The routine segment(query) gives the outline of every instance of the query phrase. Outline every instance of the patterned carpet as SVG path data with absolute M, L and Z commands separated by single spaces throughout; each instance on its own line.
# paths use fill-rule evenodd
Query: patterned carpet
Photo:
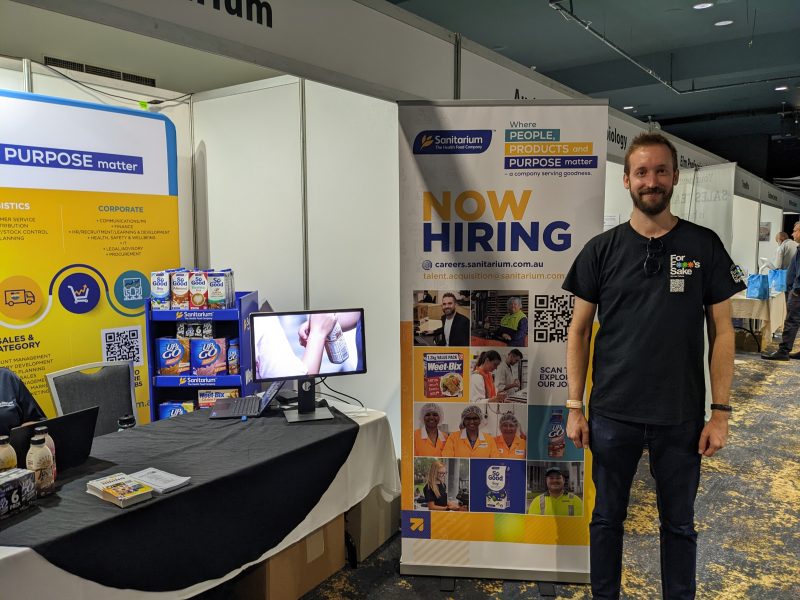
M 768 362 L 751 353 L 737 354 L 732 401 L 735 407 L 728 447 L 711 459 L 705 459 L 696 508 L 699 537 L 698 576 L 698 599 L 729 600 L 797 600 L 800 596 L 800 409 L 800 361 Z M 535 583 L 460 578 L 455 581 L 455 591 L 441 591 L 439 578 L 399 575 L 400 541 L 397 535 L 356 569 L 346 567 L 303 598 L 304 600 L 445 598 L 462 599 L 525 599 L 543 597 Z M 634 483 L 624 551 L 623 598 L 634 600 L 660 599 L 657 515 L 654 490 L 645 453 Z M 556 585 L 557 598 L 590 599 L 589 586 L 560 585 Z

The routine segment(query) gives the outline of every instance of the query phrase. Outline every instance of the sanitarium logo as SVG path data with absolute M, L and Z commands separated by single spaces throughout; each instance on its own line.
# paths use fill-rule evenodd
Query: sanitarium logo
M 425 130 L 418 133 L 413 144 L 413 154 L 475 154 L 485 152 L 490 145 L 492 137 L 492 130 Z
M 269 2 L 260 0 L 223 0 L 208 0 L 208 6 L 219 11 L 225 10 L 228 15 L 234 16 L 272 28 L 273 26 L 273 19 L 272 8 Z M 206 0 L 188 0 L 202 6 L 206 5 Z

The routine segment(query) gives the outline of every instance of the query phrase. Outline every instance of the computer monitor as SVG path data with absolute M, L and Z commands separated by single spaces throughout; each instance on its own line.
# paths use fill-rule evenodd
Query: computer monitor
M 366 373 L 364 311 L 360 308 L 282 312 L 255 312 L 250 315 L 251 338 L 254 367 L 254 381 L 259 382 L 271 382 L 281 380 L 298 380 L 298 409 L 296 413 L 285 412 L 289 422 L 333 418 L 327 409 L 315 409 L 315 378 Z

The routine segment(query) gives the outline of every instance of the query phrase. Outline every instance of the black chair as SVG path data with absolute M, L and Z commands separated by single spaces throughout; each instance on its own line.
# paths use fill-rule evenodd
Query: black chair
M 116 431 L 118 427 L 117 421 L 119 417 L 128 414 L 137 415 L 136 407 L 133 362 L 99 362 L 82 365 L 47 374 L 47 379 L 58 416 L 93 406 L 100 407 L 95 433 L 95 437 Z

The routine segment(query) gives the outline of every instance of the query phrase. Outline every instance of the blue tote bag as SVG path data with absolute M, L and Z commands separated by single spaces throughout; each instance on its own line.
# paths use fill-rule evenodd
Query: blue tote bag
M 768 274 L 769 286 L 769 290 L 771 294 L 781 292 L 785 292 L 787 289 L 787 270 L 783 269 L 776 269 L 774 270 L 770 270 Z
M 769 279 L 767 274 L 752 274 L 748 276 L 747 283 L 746 297 L 753 299 L 767 299 L 769 296 Z

